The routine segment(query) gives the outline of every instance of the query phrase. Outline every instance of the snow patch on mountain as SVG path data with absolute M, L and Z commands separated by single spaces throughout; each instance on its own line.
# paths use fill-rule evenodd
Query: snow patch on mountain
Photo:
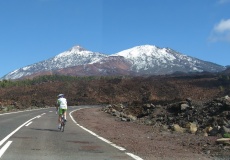
M 133 48 L 122 51 L 115 54 L 112 56 L 122 56 L 130 60 L 133 64 L 133 70 L 135 70 L 138 72 L 141 70 L 147 70 L 155 66 L 161 66 L 170 62 L 170 63 L 174 63 L 173 62 L 176 58 L 174 55 L 169 52 L 168 51 L 166 48 L 162 48 L 162 49 L 152 45 L 144 45 L 140 46 L 134 47 Z
M 114 55 L 122 56 L 132 60 L 137 60 L 139 58 L 144 57 L 148 57 L 147 61 L 148 60 L 157 59 L 160 61 L 164 61 L 165 59 L 172 60 L 177 59 L 174 56 L 168 53 L 166 48 L 161 49 L 156 47 L 157 46 L 147 45 L 142 45 L 144 46 L 139 46 L 129 49 L 119 52 L 116 54 Z

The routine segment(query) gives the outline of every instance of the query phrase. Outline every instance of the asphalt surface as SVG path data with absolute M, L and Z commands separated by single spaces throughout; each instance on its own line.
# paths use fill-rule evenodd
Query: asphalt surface
M 86 131 L 77 125 L 75 121 L 70 118 L 69 113 L 67 116 L 67 123 L 64 132 L 59 131 L 57 127 L 57 116 L 55 112 L 55 108 L 50 108 L 46 109 L 42 109 L 38 110 L 28 111 L 6 114 L 0 114 L 0 159 L 7 160 L 131 160 L 136 159 L 130 156 L 123 150 L 118 149 L 107 143 L 95 136 Z M 77 109 L 86 107 L 90 106 L 78 106 L 74 107 L 68 107 L 68 113 Z

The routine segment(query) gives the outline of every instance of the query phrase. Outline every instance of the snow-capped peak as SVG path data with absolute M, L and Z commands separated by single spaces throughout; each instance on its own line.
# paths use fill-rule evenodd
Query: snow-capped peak
M 116 56 L 121 56 L 125 57 L 129 59 L 136 59 L 144 56 L 147 57 L 153 57 L 157 59 L 162 59 L 166 58 L 172 60 L 176 59 L 175 58 L 173 55 L 168 53 L 166 48 L 159 48 L 153 45 L 144 45 L 135 47 L 119 52 L 113 55 Z
M 80 51 L 78 52 L 82 51 L 86 51 L 86 49 L 79 45 L 75 45 L 77 46 L 73 46 L 69 51 Z
M 75 55 L 88 56 L 88 55 L 94 53 L 90 51 L 89 51 L 78 45 L 73 47 L 67 51 L 65 51 L 61 53 L 56 56 L 55 55 L 55 59 L 58 59 L 63 57 L 67 57 L 73 55 Z

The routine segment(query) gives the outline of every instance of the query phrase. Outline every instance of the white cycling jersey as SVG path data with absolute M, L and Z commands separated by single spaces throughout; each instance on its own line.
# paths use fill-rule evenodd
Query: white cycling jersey
M 61 97 L 61 99 L 60 97 L 57 101 L 57 105 L 58 104 L 60 109 L 67 109 L 67 102 L 66 98 Z

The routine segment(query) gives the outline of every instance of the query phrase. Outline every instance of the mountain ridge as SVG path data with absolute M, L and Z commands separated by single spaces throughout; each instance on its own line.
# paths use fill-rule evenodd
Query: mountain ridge
M 9 73 L 2 77 L 1 79 L 19 79 L 49 74 L 58 74 L 80 76 L 89 76 L 122 75 L 154 75 L 171 74 L 175 72 L 200 72 L 204 71 L 209 72 L 219 72 L 225 70 L 225 67 L 214 63 L 205 61 L 192 57 L 182 54 L 169 48 L 160 48 L 153 45 L 143 45 L 124 50 L 114 54 L 108 55 L 97 52 L 89 51 L 77 44 L 68 50 L 61 53 L 49 59 L 20 68 Z

